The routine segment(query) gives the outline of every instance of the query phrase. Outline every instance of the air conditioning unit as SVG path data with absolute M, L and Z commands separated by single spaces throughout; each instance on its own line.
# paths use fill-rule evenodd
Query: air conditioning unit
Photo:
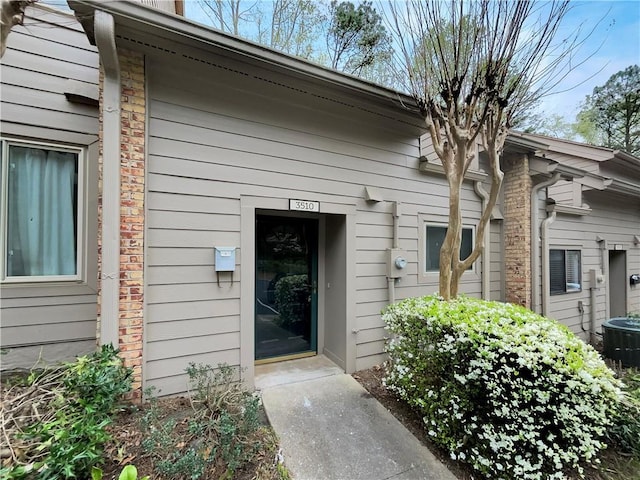
M 603 332 L 604 356 L 610 359 L 621 362 L 624 366 L 633 367 L 640 367 L 640 318 L 626 317 L 615 317 L 603 323 Z

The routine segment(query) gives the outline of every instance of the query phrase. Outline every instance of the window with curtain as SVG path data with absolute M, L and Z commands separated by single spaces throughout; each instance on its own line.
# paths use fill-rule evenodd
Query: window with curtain
M 78 200 L 79 152 L 67 149 L 2 142 L 2 190 L 6 192 L 3 197 L 2 210 L 5 232 L 3 250 L 5 280 L 37 278 L 44 281 L 49 277 L 59 277 L 78 278 Z
M 581 291 L 581 251 L 575 250 L 551 249 L 549 253 L 549 263 L 550 293 L 554 295 Z
M 447 227 L 430 225 L 425 225 L 426 238 L 425 253 L 425 272 L 435 272 L 439 271 L 440 263 L 440 250 L 444 241 L 447 231 Z M 473 232 L 472 228 L 463 227 L 462 232 L 462 236 L 460 250 L 460 258 L 465 259 L 471 254 L 473 247 Z M 469 270 L 473 269 L 470 266 Z

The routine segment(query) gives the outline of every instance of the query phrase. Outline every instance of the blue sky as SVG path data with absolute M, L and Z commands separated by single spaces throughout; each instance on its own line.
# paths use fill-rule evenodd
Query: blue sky
M 584 1 L 572 1 L 573 7 L 565 21 L 570 27 L 575 28 L 581 25 L 588 30 L 595 28 L 593 33 L 582 49 L 582 57 L 593 54 L 581 65 L 574 70 L 556 89 L 560 92 L 543 100 L 543 111 L 552 114 L 560 114 L 572 122 L 578 110 L 579 104 L 587 95 L 591 94 L 595 86 L 603 85 L 613 74 L 631 65 L 640 63 L 640 0 L 588 0 Z

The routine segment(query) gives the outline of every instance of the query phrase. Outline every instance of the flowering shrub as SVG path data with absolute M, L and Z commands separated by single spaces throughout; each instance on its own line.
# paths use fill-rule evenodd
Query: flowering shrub
M 393 337 L 387 347 L 390 358 L 385 384 L 422 413 L 430 438 L 448 450 L 452 458 L 467 462 L 490 479 L 562 479 L 567 470 L 582 471 L 581 464 L 596 462 L 596 454 L 605 447 L 603 440 L 620 397 L 620 385 L 592 347 L 588 346 L 562 325 L 519 306 L 462 297 L 446 302 L 436 296 L 408 299 L 388 307 L 382 315 Z

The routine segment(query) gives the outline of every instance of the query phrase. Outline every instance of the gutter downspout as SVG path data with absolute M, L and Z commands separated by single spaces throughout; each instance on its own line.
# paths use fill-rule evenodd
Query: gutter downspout
M 590 314 L 589 337 L 589 343 L 594 346 L 596 342 L 596 325 L 597 317 L 596 313 L 597 291 L 597 272 L 593 271 L 590 274 L 591 282 L 590 289 Z
M 120 68 L 115 41 L 115 24 L 113 16 L 100 10 L 96 10 L 94 15 L 94 36 L 104 74 L 103 79 L 102 120 L 102 154 L 103 168 L 102 191 L 102 228 L 101 303 L 100 334 L 99 343 L 102 345 L 110 343 L 117 348 L 119 339 L 118 330 L 119 313 L 120 249 L 120 132 L 121 128 L 120 113 Z
M 556 213 L 555 208 L 550 211 L 546 219 L 542 221 L 541 229 L 542 251 L 542 309 L 541 313 L 544 317 L 549 313 L 550 294 L 550 275 L 548 266 L 549 264 L 549 251 L 548 232 L 549 228 L 556 218 Z
M 482 296 L 484 300 L 490 300 L 490 238 L 491 218 L 489 218 L 488 224 L 485 228 L 483 238 L 482 269 L 481 281 L 482 289 Z M 476 181 L 474 184 L 474 191 L 482 200 L 482 211 L 486 210 L 489 199 L 489 193 L 485 190 L 481 181 Z
M 539 191 L 555 184 L 560 178 L 560 173 L 555 173 L 551 178 L 533 186 L 531 193 L 530 205 L 531 213 L 531 230 L 530 234 L 531 240 L 531 274 L 533 278 L 531 283 L 532 293 L 532 310 L 537 313 L 541 313 L 539 300 L 540 296 L 538 289 L 538 272 L 540 269 L 539 261 L 540 257 L 540 239 L 538 223 L 538 195 Z M 548 258 L 546 264 L 543 260 L 543 277 L 544 271 L 548 270 Z
M 401 214 L 401 210 L 400 203 L 396 201 L 392 202 L 393 232 L 392 248 L 395 249 L 399 248 L 399 221 Z M 388 294 L 389 304 L 395 303 L 395 278 L 388 277 Z

